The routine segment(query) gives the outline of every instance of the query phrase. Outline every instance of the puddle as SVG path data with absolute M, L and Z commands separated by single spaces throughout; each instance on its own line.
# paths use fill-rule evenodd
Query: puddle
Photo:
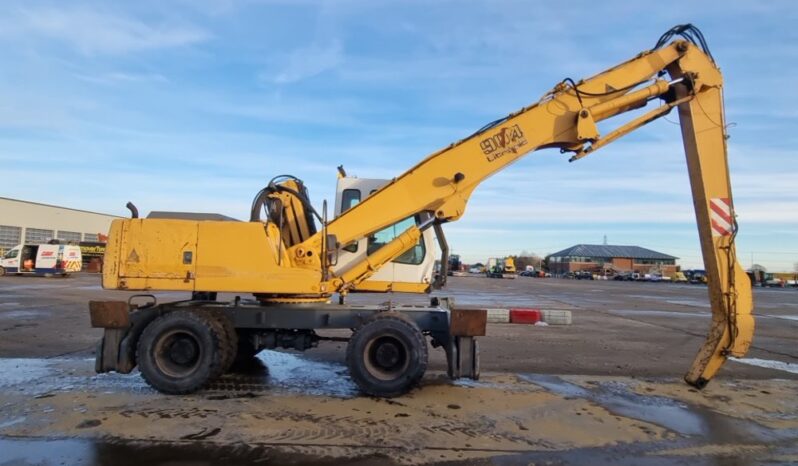
M 558 376 L 537 374 L 519 374 L 519 378 L 527 381 L 544 388 L 549 391 L 564 396 L 582 398 L 587 398 L 591 395 L 588 390 L 577 385 L 565 381 Z
M 730 357 L 729 360 L 738 363 L 787 372 L 795 374 L 798 374 L 798 363 L 792 363 L 779 361 L 754 358 L 738 358 Z
M 26 384 L 45 377 L 51 374 L 50 366 L 48 360 L 37 359 L 9 358 L 7 359 L 0 359 L 0 388 L 10 387 L 16 385 Z
M 798 436 L 798 432 L 770 429 L 753 422 L 736 419 L 702 407 L 690 405 L 669 398 L 658 396 L 646 396 L 635 393 L 625 384 L 617 382 L 605 382 L 588 389 L 566 381 L 557 376 L 530 374 L 519 374 L 520 378 L 563 396 L 585 399 L 603 407 L 612 413 L 662 426 L 670 430 L 686 436 L 699 436 L 718 443 L 746 443 L 752 440 L 769 441 L 792 439 Z
M 342 398 L 358 396 L 358 389 L 348 375 L 348 371 L 344 364 L 313 361 L 298 355 L 276 351 L 264 350 L 246 367 L 238 367 L 235 373 L 228 374 L 211 384 L 207 391 L 262 391 L 267 390 L 276 395 L 282 391 L 286 392 Z M 30 395 L 38 395 L 67 390 L 90 391 L 108 393 L 155 393 L 136 371 L 130 374 L 107 373 L 99 374 L 94 373 L 94 359 L 10 359 L 0 359 L 0 389 L 10 389 Z
M 712 315 L 707 312 L 685 312 L 671 311 L 649 310 L 645 310 L 635 309 L 631 310 L 621 309 L 611 309 L 610 313 L 623 316 L 657 316 L 680 317 L 707 317 Z
M 10 311 L 0 311 L 0 319 L 15 319 L 36 318 L 42 316 L 48 315 L 50 314 L 44 311 L 34 310 L 14 310 Z
M 348 369 L 342 364 L 313 361 L 296 354 L 265 350 L 258 354 L 257 358 L 264 363 L 267 369 L 267 378 L 263 381 L 271 388 L 281 388 L 293 392 L 300 392 L 304 394 L 333 396 L 334 397 L 349 397 L 356 396 L 358 392 L 356 385 L 348 376 Z
M 11 285 L 7 284 L 3 284 L 2 289 L 5 291 L 21 290 L 58 289 L 70 288 L 73 287 L 69 284 L 57 284 L 51 280 L 59 280 L 58 278 L 50 279 L 44 278 L 48 281 L 42 281 L 33 283 L 25 284 L 17 284 Z M 30 279 L 35 279 L 35 277 L 30 277 Z
M 647 300 L 654 301 L 660 301 L 662 297 L 663 296 L 647 295 L 643 295 L 634 294 L 630 295 L 626 295 L 626 297 L 630 298 L 634 298 Z
M 0 422 L 0 429 L 1 429 L 15 425 L 23 422 L 26 421 L 26 417 L 20 417 L 12 419 L 6 421 Z
M 706 429 L 701 418 L 688 410 L 686 405 L 682 404 L 666 398 L 636 395 L 625 386 L 619 383 L 610 383 L 602 384 L 594 389 L 587 389 L 565 381 L 557 376 L 543 375 L 522 375 L 521 378 L 543 387 L 552 392 L 565 396 L 586 399 L 596 403 L 617 414 L 636 419 L 657 424 L 684 435 L 698 435 L 704 433 Z
M 257 464 L 266 465 L 282 465 L 289 464 L 294 466 L 315 465 L 331 465 L 340 464 L 340 459 L 330 458 L 319 458 L 292 452 L 281 453 L 268 446 L 238 444 L 228 445 L 217 445 L 212 443 L 194 442 L 185 444 L 136 442 L 112 440 L 55 439 L 45 440 L 23 439 L 0 439 L 0 465 L 27 465 L 48 466 L 65 465 L 164 466 L 233 466 Z M 387 457 L 375 455 L 349 459 L 346 462 L 364 466 L 397 464 Z
M 675 300 L 667 300 L 664 302 L 671 304 L 681 305 L 691 307 L 696 307 L 711 308 L 710 304 L 704 301 L 685 299 L 677 299 Z
M 742 453 L 736 451 L 731 454 L 723 451 L 711 452 L 700 454 L 672 455 L 651 453 L 654 448 L 667 449 L 677 446 L 690 447 L 695 443 L 683 440 L 679 442 L 638 444 L 626 444 L 588 448 L 576 448 L 554 452 L 536 451 L 491 458 L 489 464 L 497 466 L 539 465 L 576 466 L 582 465 L 601 466 L 753 466 L 771 463 L 765 460 L 776 457 L 778 453 L 764 454 L 756 450 Z M 774 463 L 779 463 L 777 459 Z
M 798 316 L 788 315 L 762 315 L 758 317 L 773 318 L 794 321 L 798 321 Z

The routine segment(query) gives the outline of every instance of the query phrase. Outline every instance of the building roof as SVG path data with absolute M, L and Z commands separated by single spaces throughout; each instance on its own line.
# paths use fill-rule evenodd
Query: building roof
M 677 257 L 655 251 L 637 246 L 603 245 L 595 245 L 579 244 L 549 255 L 558 257 L 571 256 L 605 258 L 612 258 L 616 257 L 655 260 L 675 260 Z
M 86 210 L 67 207 L 56 205 L 18 199 L 5 197 L 0 197 L 0 201 L 1 200 L 16 202 L 26 204 L 35 205 L 72 211 L 91 214 L 104 216 L 118 218 L 123 218 L 117 215 L 116 215 L 93 211 Z
M 166 219 L 189 220 L 196 220 L 203 221 L 201 220 L 220 221 L 239 221 L 237 219 L 216 213 L 185 212 L 154 211 L 151 211 L 146 218 L 153 219 Z

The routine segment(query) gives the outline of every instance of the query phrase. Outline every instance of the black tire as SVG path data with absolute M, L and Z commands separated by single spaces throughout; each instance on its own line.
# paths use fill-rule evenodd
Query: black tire
M 238 336 L 232 322 L 223 312 L 217 310 L 203 309 L 201 311 L 212 323 L 218 332 L 224 335 L 223 341 L 220 347 L 222 362 L 221 372 L 215 376 L 218 376 L 227 372 L 234 363 L 236 356 L 236 349 L 238 345 Z
M 424 374 L 428 361 L 428 351 L 426 339 L 416 324 L 398 312 L 384 312 L 375 315 L 362 326 L 355 331 L 347 347 L 346 360 L 351 376 L 362 392 L 377 397 L 395 397 L 406 393 L 420 381 Z
M 237 332 L 230 318 L 222 312 L 217 312 L 217 316 L 225 330 L 228 340 L 228 346 L 229 350 L 227 356 L 227 360 L 224 369 L 226 373 L 235 362 L 237 355 L 237 349 L 239 346 L 239 341 Z
M 168 394 L 185 394 L 197 391 L 219 375 L 223 369 L 223 348 L 226 342 L 226 338 L 220 324 L 215 324 L 205 313 L 179 310 L 167 313 L 153 320 L 143 331 L 137 346 L 137 362 L 143 378 L 151 386 L 160 392 Z
M 6 274 L 6 272 L 4 268 L 2 267 L 0 267 L 0 276 L 5 276 Z

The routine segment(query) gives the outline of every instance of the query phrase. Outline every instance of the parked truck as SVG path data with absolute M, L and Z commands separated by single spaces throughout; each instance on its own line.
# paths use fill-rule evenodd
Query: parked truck
M 11 274 L 21 275 L 64 276 L 81 270 L 82 264 L 81 250 L 77 245 L 61 244 L 20 244 L 7 251 L 0 259 L 0 276 Z
M 492 258 L 488 260 L 488 263 L 493 265 L 486 268 L 486 273 L 489 278 L 493 278 L 516 279 L 516 269 L 514 261 L 512 257 L 506 257 L 504 258 Z

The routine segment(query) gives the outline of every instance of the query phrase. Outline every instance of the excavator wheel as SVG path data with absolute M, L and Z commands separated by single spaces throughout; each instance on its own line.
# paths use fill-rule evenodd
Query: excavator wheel
M 224 346 L 222 350 L 223 362 L 222 372 L 218 375 L 228 372 L 236 359 L 238 343 L 238 336 L 235 328 L 232 322 L 223 312 L 217 310 L 203 309 L 197 312 L 203 313 L 219 331 L 224 333 Z
M 227 349 L 229 345 L 226 335 L 221 325 L 205 313 L 181 310 L 166 313 L 152 321 L 144 330 L 137 344 L 137 361 L 142 376 L 148 384 L 160 392 L 168 394 L 185 394 L 197 391 L 223 372 Z
M 347 347 L 346 361 L 349 369 L 350 375 L 363 393 L 378 397 L 395 397 L 406 393 L 420 381 L 424 374 L 428 361 L 428 349 L 426 339 L 417 325 L 400 313 L 392 312 L 383 312 L 373 316 L 355 331 Z

